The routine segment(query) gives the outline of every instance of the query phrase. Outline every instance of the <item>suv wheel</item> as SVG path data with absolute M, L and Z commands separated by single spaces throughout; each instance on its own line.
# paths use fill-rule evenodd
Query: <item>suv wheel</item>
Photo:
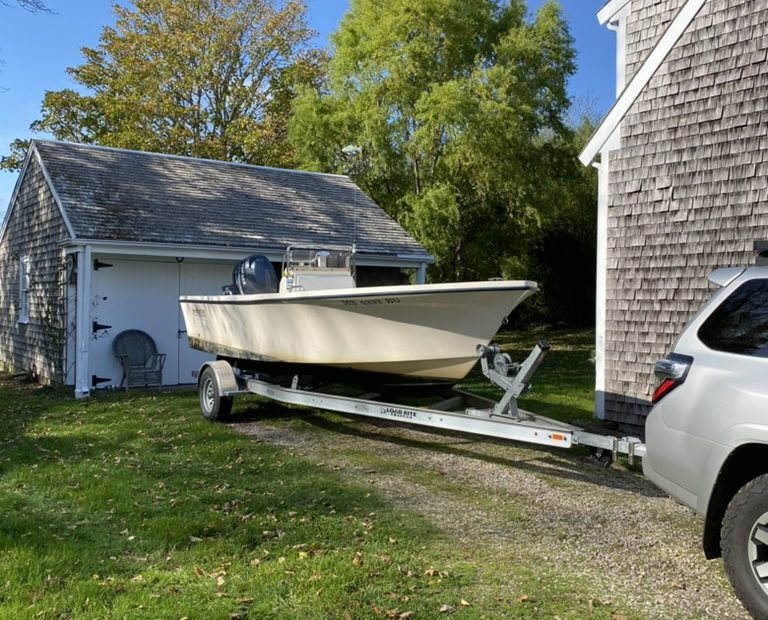
M 724 516 L 721 534 L 723 558 L 726 572 L 737 595 L 743 604 L 756 620 L 768 620 L 768 473 L 754 479 L 740 489 L 731 501 Z

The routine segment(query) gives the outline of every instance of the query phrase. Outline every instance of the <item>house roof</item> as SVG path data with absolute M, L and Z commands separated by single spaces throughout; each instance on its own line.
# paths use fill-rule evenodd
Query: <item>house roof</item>
M 589 141 L 580 154 L 579 158 L 583 165 L 588 166 L 603 148 L 641 93 L 650 81 L 669 53 L 691 23 L 707 0 L 686 0 L 669 26 L 654 48 L 614 103 L 608 113 L 599 124 Z M 620 4 L 620 0 L 615 0 L 615 7 L 610 1 L 598 14 L 599 20 L 602 13 L 606 20 L 611 16 L 607 15 Z
M 32 140 L 31 154 L 36 153 L 73 237 L 77 239 L 224 247 L 228 246 L 283 250 L 290 244 L 329 245 L 351 245 L 354 238 L 359 253 L 416 257 L 429 262 L 433 259 L 425 250 L 346 176 L 306 172 L 54 141 Z
M 631 0 L 607 0 L 598 12 L 597 17 L 598 21 L 601 25 L 605 25 L 609 20 L 622 10 L 625 6 L 631 2 Z

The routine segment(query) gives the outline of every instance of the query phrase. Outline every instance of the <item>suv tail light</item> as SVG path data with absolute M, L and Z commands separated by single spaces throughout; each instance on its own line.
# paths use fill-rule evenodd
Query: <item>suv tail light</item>
M 676 387 L 684 383 L 691 365 L 693 361 L 693 357 L 685 355 L 671 353 L 665 358 L 657 362 L 655 366 L 655 374 L 662 380 L 652 395 L 652 403 L 655 404 L 672 391 Z

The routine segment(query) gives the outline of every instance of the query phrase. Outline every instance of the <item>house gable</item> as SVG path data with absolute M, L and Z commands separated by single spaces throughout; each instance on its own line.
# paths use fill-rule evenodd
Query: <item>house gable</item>
M 630 79 L 610 110 L 601 122 L 580 155 L 580 160 L 583 165 L 589 165 L 604 148 L 623 120 L 688 28 L 707 0 L 687 0 L 669 23 L 666 22 L 674 6 L 679 4 L 679 0 L 666 0 L 661 7 L 659 2 L 636 2 L 642 7 L 633 10 L 632 18 L 628 19 L 626 36 L 625 77 Z
M 49 184 L 43 166 L 32 152 L 26 161 L 4 221 L 0 246 L 0 309 L 0 362 L 11 369 L 26 369 L 48 381 L 60 380 L 63 352 L 63 259 L 59 244 L 70 236 L 68 227 Z M 25 258 L 29 269 L 27 297 L 28 318 L 21 316 L 20 265 Z

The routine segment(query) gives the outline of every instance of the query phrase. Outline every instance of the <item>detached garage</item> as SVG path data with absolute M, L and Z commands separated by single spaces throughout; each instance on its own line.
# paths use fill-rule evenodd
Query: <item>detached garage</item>
M 179 294 L 221 294 L 222 286 L 231 282 L 233 268 L 245 255 L 264 254 L 277 268 L 288 245 L 355 246 L 358 286 L 400 283 L 410 270 L 421 283 L 431 256 L 346 176 L 302 172 L 68 143 L 36 140 L 32 142 L 0 231 L 0 362 L 9 370 L 30 373 L 40 381 L 74 386 L 76 396 L 86 396 L 94 388 L 121 385 L 122 367 L 112 351 L 115 337 L 126 330 L 139 330 L 149 335 L 164 358 L 161 385 L 194 384 L 198 366 L 210 356 L 189 348 L 178 302 Z

